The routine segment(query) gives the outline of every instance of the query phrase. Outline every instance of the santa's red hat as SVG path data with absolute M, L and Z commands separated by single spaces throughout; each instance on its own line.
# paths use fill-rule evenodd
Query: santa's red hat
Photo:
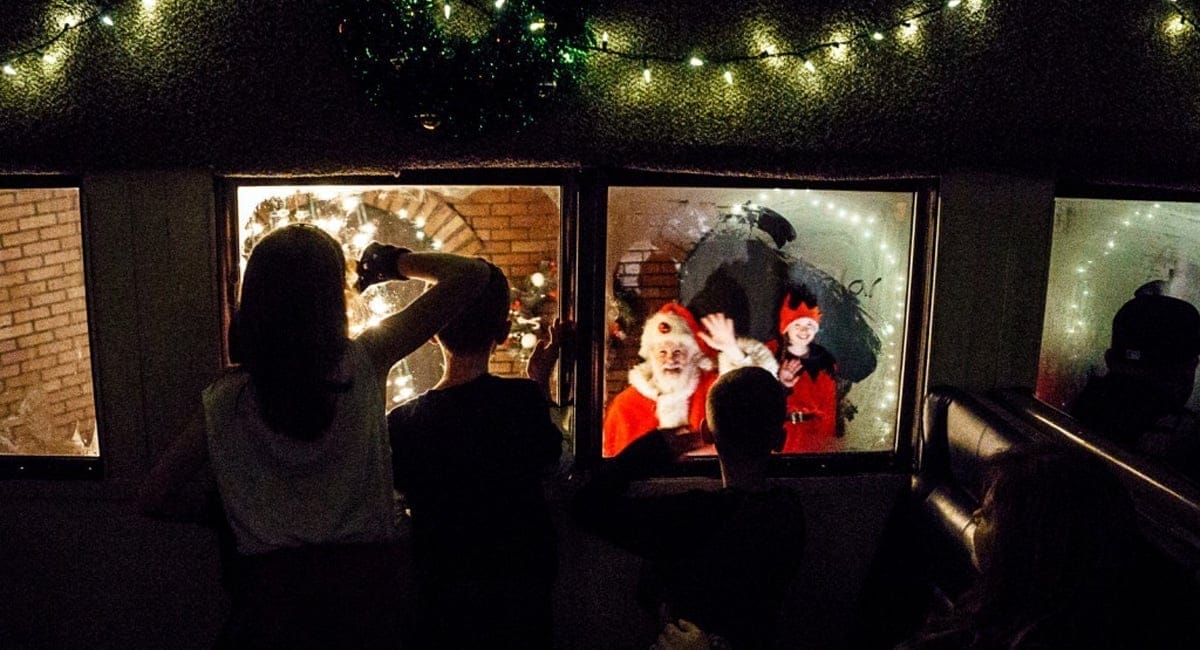
M 639 356 L 649 359 L 652 353 L 652 348 L 655 344 L 666 341 L 677 342 L 692 350 L 701 354 L 701 367 L 707 369 L 712 368 L 712 358 L 716 356 L 717 351 L 705 343 L 697 334 L 701 329 L 699 323 L 687 308 L 677 302 L 669 302 L 647 320 L 641 338 Z

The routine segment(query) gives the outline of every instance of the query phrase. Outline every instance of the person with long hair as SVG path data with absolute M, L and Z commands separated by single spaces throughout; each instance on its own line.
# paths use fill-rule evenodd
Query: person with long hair
M 1164 584 L 1148 576 L 1156 575 L 1145 541 L 1140 536 L 1133 502 L 1117 477 L 1098 458 L 1053 443 L 1032 443 L 1011 448 L 988 459 L 985 496 L 975 514 L 974 551 L 980 574 L 976 584 L 961 597 L 950 615 L 930 623 L 922 637 L 908 647 L 982 649 L 1105 648 L 1110 649 L 1171 647 L 1169 606 L 1159 594 Z
M 228 333 L 231 357 L 236 365 L 204 389 L 198 414 L 152 468 L 139 495 L 139 506 L 150 515 L 167 511 L 180 488 L 204 467 L 211 469 L 227 522 L 236 543 L 236 586 L 225 640 L 234 647 L 394 647 L 397 642 L 402 569 L 385 412 L 385 379 L 392 365 L 424 343 L 477 296 L 489 278 L 486 262 L 440 253 L 417 253 L 376 243 L 368 247 L 359 266 L 360 288 L 373 281 L 415 278 L 432 285 L 407 308 L 353 339 L 349 338 L 345 303 L 346 267 L 339 243 L 316 227 L 293 224 L 269 234 L 253 249 L 243 278 L 239 304 Z

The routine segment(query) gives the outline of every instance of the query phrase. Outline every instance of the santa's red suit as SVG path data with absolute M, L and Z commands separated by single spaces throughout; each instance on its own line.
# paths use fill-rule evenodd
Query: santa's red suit
M 705 403 L 708 391 L 718 374 L 711 370 L 700 370 L 693 383 L 675 393 L 663 395 L 654 386 L 652 370 L 649 362 L 644 362 L 630 370 L 630 385 L 615 396 L 610 403 L 604 420 L 603 453 L 605 457 L 614 456 L 635 440 L 657 429 L 686 426 L 693 431 L 699 431 L 705 418 Z

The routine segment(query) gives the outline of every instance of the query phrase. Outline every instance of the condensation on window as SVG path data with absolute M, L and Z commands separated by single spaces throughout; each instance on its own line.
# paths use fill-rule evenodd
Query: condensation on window
M 764 343 L 779 336 L 780 291 L 800 288 L 814 297 L 823 315 L 815 342 L 830 351 L 836 363 L 836 403 L 818 415 L 836 421 L 836 436 L 801 447 L 814 452 L 889 451 L 894 447 L 906 317 L 915 195 L 909 192 L 885 192 L 785 189 L 615 187 L 608 192 L 608 307 L 606 369 L 606 393 L 609 401 L 632 384 L 630 370 L 640 363 L 639 346 L 644 321 L 669 301 L 678 301 L 699 315 L 721 312 L 734 320 L 737 334 Z M 797 412 L 797 420 L 814 414 Z
M 0 313 L 0 455 L 99 457 L 99 448 L 92 379 L 78 189 L 31 189 L 0 190 Z
M 1200 306 L 1200 203 L 1064 198 L 1056 199 L 1052 245 L 1036 393 L 1038 399 L 1068 411 L 1091 376 L 1105 374 L 1104 355 L 1111 341 L 1112 317 L 1140 288 L 1179 298 Z M 1194 391 L 1188 405 L 1193 408 L 1200 406 L 1200 396 Z

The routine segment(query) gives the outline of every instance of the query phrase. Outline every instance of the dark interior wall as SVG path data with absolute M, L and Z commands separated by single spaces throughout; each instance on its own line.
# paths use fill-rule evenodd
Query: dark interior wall
M 931 175 L 964 168 L 1068 178 L 1193 186 L 1200 163 L 1199 32 L 1166 33 L 1171 3 L 969 0 L 920 24 L 916 41 L 855 45 L 842 63 L 817 57 L 818 73 L 807 77 L 797 61 L 740 66 L 732 88 L 712 69 L 656 68 L 654 83 L 641 87 L 639 65 L 594 53 L 584 67 L 577 91 L 562 93 L 561 104 L 524 131 L 461 136 L 421 129 L 410 114 L 373 104 L 352 74 L 337 34 L 341 2 L 160 1 L 152 14 L 76 38 L 58 68 L 4 79 L 0 87 L 0 171 L 82 171 L 97 169 L 207 168 L 224 173 L 298 173 L 395 172 L 404 168 L 548 164 L 633 167 L 832 178 Z M 760 0 L 715 4 L 701 0 L 595 0 L 587 11 L 593 33 L 610 31 L 614 47 L 670 53 L 753 54 L 761 42 L 794 49 L 896 20 L 914 7 L 937 3 L 863 2 Z M 56 27 L 47 23 L 61 3 L 39 0 L 7 7 L 0 52 L 20 51 Z

